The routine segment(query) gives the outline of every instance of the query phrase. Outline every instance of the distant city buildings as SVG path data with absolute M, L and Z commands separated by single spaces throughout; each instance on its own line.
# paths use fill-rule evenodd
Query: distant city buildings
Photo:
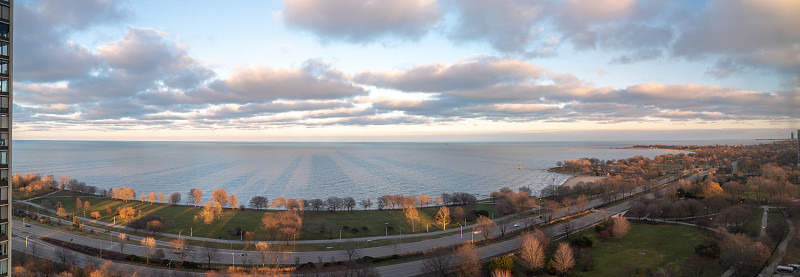
M 12 169 L 11 148 L 12 123 L 11 119 L 12 113 L 12 81 L 13 77 L 12 70 L 13 8 L 13 0 L 0 0 L 0 276 L 10 276 L 11 260 L 12 256 L 11 249 L 11 225 L 10 221 L 11 215 L 11 186 L 10 173 Z

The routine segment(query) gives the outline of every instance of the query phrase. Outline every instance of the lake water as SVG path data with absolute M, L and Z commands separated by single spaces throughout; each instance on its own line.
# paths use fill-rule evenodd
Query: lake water
M 214 189 L 222 188 L 238 196 L 243 204 L 255 195 L 304 199 L 353 196 L 357 199 L 374 198 L 387 194 L 421 194 L 438 195 L 444 192 L 469 192 L 484 198 L 490 192 L 505 186 L 516 189 L 526 185 L 536 192 L 548 184 L 560 184 L 570 176 L 547 172 L 557 161 L 591 157 L 606 159 L 624 158 L 639 155 L 651 157 L 670 152 L 665 150 L 635 149 L 614 149 L 638 144 L 670 142 L 543 142 L 521 143 L 258 143 L 204 142 L 108 142 L 86 141 L 14 141 L 14 172 L 61 176 L 66 175 L 102 189 L 125 186 L 135 188 L 136 192 L 180 192 L 185 198 L 190 188 L 200 188 L 209 196 Z

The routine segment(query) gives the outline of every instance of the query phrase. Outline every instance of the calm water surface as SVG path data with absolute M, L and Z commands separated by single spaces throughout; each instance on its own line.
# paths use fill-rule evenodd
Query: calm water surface
M 136 192 L 180 192 L 185 197 L 190 188 L 200 188 L 209 195 L 212 190 L 222 188 L 238 196 L 243 203 L 258 194 L 272 199 L 279 196 L 291 198 L 325 198 L 331 196 L 352 196 L 357 199 L 372 198 L 387 194 L 423 194 L 436 195 L 445 192 L 463 191 L 485 196 L 490 192 L 504 186 L 516 189 L 527 185 L 536 192 L 547 184 L 562 183 L 569 176 L 547 172 L 557 161 L 591 157 L 613 159 L 642 155 L 650 157 L 671 152 L 664 150 L 636 149 L 613 149 L 637 144 L 671 142 L 546 142 L 522 143 L 232 143 L 210 142 L 107 142 L 85 141 L 14 141 L 14 172 L 61 176 L 66 175 L 100 188 L 127 186 L 135 188 Z

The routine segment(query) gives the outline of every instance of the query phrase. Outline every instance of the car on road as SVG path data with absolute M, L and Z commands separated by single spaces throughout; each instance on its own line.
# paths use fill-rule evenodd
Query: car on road
M 519 223 L 515 223 L 514 225 L 513 223 L 513 227 L 520 227 L 520 224 Z
M 25 224 L 25 227 L 31 227 L 31 225 L 29 224 Z
M 247 256 L 247 254 L 243 253 L 241 254 L 239 255 L 244 257 L 245 256 Z
M 479 234 L 482 232 L 479 230 L 475 231 L 474 230 L 473 234 Z

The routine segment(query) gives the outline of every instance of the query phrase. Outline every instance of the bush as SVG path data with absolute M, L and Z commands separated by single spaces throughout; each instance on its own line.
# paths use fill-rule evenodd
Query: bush
M 514 263 L 512 259 L 508 256 L 500 256 L 502 257 L 497 257 L 493 258 L 490 260 L 488 268 L 489 272 L 493 272 L 497 269 L 504 270 L 511 272 L 514 270 Z
M 355 228 L 350 229 L 350 232 L 354 234 L 359 232 L 359 229 L 354 227 Z
M 155 220 L 158 221 L 163 222 L 163 217 L 155 215 L 147 215 L 139 218 L 130 222 L 128 225 L 129 227 L 133 228 L 137 231 L 140 229 L 146 229 L 147 227 L 147 223 Z
M 694 248 L 695 250 L 695 254 L 702 257 L 708 257 L 714 259 L 718 258 L 721 252 L 720 246 L 717 243 L 713 242 L 708 246 L 704 244 L 698 245 Z
M 368 231 L 368 227 L 367 226 L 363 226 L 362 225 L 361 230 L 365 232 Z
M 594 226 L 594 229 L 596 233 L 599 233 L 606 230 L 607 228 L 606 224 L 605 223 L 601 223 Z
M 547 272 L 551 275 L 556 275 L 557 273 L 556 269 L 555 268 L 555 264 L 553 260 L 551 258 L 547 264 L 546 268 Z
M 581 236 L 575 237 L 571 240 L 570 239 L 570 244 L 571 246 L 582 247 L 588 248 L 593 246 L 593 242 L 590 238 L 583 235 L 579 235 Z

